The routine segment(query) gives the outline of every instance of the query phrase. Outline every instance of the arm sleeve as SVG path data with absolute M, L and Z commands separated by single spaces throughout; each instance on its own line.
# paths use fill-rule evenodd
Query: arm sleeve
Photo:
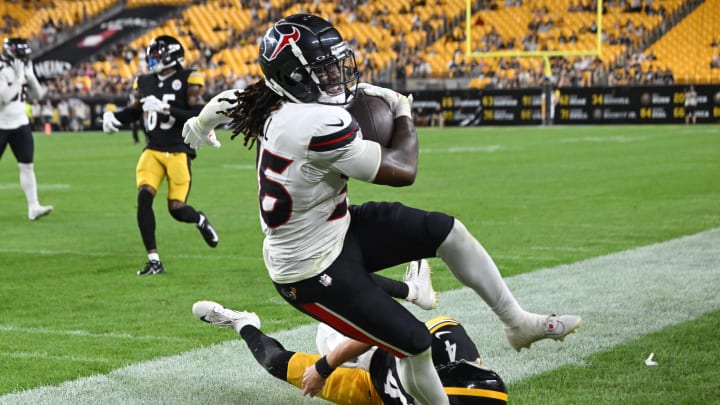
M 187 109 L 180 108 L 172 105 L 170 107 L 170 114 L 178 120 L 183 122 L 188 120 L 188 119 L 197 115 L 203 109 L 203 105 L 194 105 Z
M 45 95 L 47 93 L 47 89 L 45 87 L 41 86 L 38 80 L 34 74 L 32 74 L 27 78 L 28 89 L 31 96 L 37 99 L 42 99 Z
M 129 123 L 134 122 L 142 118 L 142 112 L 141 108 L 137 107 L 128 107 L 122 110 L 114 112 L 115 117 L 122 123 Z
M 358 138 L 345 147 L 346 150 L 332 165 L 336 170 L 350 177 L 367 182 L 372 182 L 375 178 L 380 167 L 382 156 L 382 149 L 379 143 Z
M 193 129 L 198 133 L 207 134 L 215 128 L 231 121 L 231 118 L 219 113 L 225 111 L 233 107 L 234 103 L 228 101 L 236 98 L 235 93 L 238 90 L 230 89 L 222 92 L 212 98 L 208 104 L 207 103 L 198 116 L 198 119 L 192 124 L 196 125 Z

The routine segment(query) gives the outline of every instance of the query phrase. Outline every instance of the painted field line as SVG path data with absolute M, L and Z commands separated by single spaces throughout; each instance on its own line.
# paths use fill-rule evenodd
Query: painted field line
M 567 265 L 541 270 L 506 279 L 523 306 L 537 312 L 576 313 L 584 317 L 584 323 L 578 334 L 571 336 L 563 343 L 548 341 L 536 343 L 531 350 L 517 353 L 505 345 L 500 324 L 475 294 L 466 289 L 441 293 L 439 309 L 425 312 L 411 308 L 422 320 L 441 314 L 452 315 L 463 323 L 478 345 L 486 366 L 495 369 L 507 382 L 516 382 L 567 364 L 582 364 L 586 357 L 672 325 L 690 320 L 720 308 L 720 297 L 716 290 L 720 282 L 720 230 L 716 229 L 695 235 Z M 317 404 L 323 401 L 303 398 L 296 389 L 269 376 L 254 360 L 241 339 L 123 368 L 104 375 L 95 376 L 0 397 L 0 404 L 297 404 Z M 314 351 L 314 325 L 308 325 L 273 334 L 291 350 Z M 638 353 L 638 368 L 649 353 Z M 218 329 L 217 333 L 235 333 L 230 330 Z
M 123 333 L 95 333 L 82 330 L 63 330 L 44 328 L 21 327 L 10 325 L 0 325 L 0 332 L 9 332 L 36 335 L 50 335 L 75 336 L 104 339 L 125 339 L 143 341 L 185 342 L 190 340 L 186 338 L 180 338 L 169 336 L 151 336 L 135 335 Z

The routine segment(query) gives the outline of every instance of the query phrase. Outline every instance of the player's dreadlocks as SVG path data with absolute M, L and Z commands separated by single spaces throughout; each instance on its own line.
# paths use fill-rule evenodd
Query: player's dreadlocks
M 220 113 L 232 119 L 229 125 L 232 129 L 231 140 L 240 134 L 244 135 L 244 145 L 251 149 L 255 143 L 260 141 L 264 128 L 264 124 L 270 113 L 278 109 L 282 103 L 282 98 L 265 85 L 264 80 L 260 80 L 248 86 L 244 91 L 235 91 L 236 99 L 220 99 L 220 101 L 227 101 L 235 105 L 233 107 Z

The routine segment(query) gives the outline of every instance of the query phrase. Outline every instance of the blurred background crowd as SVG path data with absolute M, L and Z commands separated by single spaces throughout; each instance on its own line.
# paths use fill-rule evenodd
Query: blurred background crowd
M 353 47 L 365 81 L 383 84 L 404 91 L 425 85 L 438 89 L 451 80 L 456 88 L 538 88 L 544 79 L 551 80 L 556 88 L 636 85 L 703 84 L 720 82 L 720 0 L 605 0 L 598 11 L 598 0 L 473 0 L 470 27 L 466 26 L 466 0 L 400 0 L 396 1 L 346 0 L 324 1 L 256 0 L 6 0 L 0 6 L 3 16 L 0 28 L 5 36 L 21 36 L 29 39 L 35 56 L 39 57 L 125 9 L 161 5 L 169 9 L 153 26 L 142 27 L 45 80 L 49 101 L 57 107 L 59 101 L 97 97 L 123 97 L 129 94 L 134 76 L 145 72 L 144 49 L 153 37 L 164 34 L 178 38 L 185 47 L 187 65 L 205 72 L 207 97 L 227 88 L 242 88 L 261 77 L 257 62 L 257 41 L 275 19 L 297 12 L 311 12 L 334 22 Z M 512 52 L 541 52 L 556 51 L 559 55 L 548 57 L 513 57 Z M 80 114 L 75 106 L 70 105 L 70 115 Z

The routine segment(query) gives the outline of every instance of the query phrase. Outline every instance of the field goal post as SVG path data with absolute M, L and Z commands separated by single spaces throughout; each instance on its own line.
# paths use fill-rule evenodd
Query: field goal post
M 603 0 L 597 0 L 596 22 L 597 28 L 595 39 L 595 48 L 587 50 L 561 50 L 533 51 L 511 50 L 507 51 L 475 52 L 472 49 L 472 35 L 473 17 L 472 6 L 473 0 L 466 0 L 465 55 L 469 58 L 502 58 L 506 57 L 515 58 L 542 58 L 544 69 L 543 68 L 544 78 L 542 88 L 543 101 L 542 106 L 542 111 L 543 123 L 547 123 L 551 122 L 552 98 L 553 90 L 550 78 L 552 75 L 550 59 L 552 57 L 593 56 L 600 56 L 602 52 L 602 22 Z

